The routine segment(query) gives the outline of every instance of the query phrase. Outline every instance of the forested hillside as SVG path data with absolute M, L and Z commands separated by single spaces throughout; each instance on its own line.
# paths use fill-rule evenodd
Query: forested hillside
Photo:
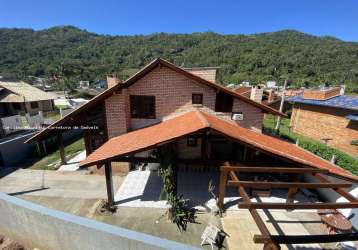
M 113 36 L 99 35 L 75 28 L 71 26 L 66 26 L 37 31 L 26 29 L 0 29 L 0 75 L 11 75 L 21 78 L 28 75 L 47 77 L 55 75 L 59 76 L 64 75 L 73 81 L 86 80 L 94 81 L 102 78 L 109 73 L 119 73 L 124 78 L 157 57 L 161 57 L 179 65 L 187 67 L 198 66 L 221 66 L 219 80 L 224 84 L 246 80 L 256 83 L 274 80 L 281 82 L 287 78 L 292 80 L 292 84 L 301 86 L 311 84 L 346 84 L 352 90 L 358 93 L 358 43 L 346 42 L 330 37 L 317 37 L 290 30 L 252 35 L 220 35 L 215 33 L 171 34 L 161 33 L 143 36 Z

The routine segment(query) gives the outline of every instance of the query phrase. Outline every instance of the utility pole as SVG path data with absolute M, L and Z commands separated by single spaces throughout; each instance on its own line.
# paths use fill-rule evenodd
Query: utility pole
M 285 94 L 288 82 L 287 78 L 284 82 L 283 91 L 282 90 L 281 100 L 280 107 L 279 111 L 282 112 L 283 110 L 284 103 L 285 99 Z M 278 131 L 279 130 L 281 121 L 281 117 L 279 116 L 278 116 L 276 125 L 275 129 Z

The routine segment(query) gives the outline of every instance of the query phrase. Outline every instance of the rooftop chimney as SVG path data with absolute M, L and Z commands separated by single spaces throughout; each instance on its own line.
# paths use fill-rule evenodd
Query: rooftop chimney
M 250 99 L 251 99 L 259 103 L 261 103 L 263 95 L 263 88 L 262 88 L 259 86 L 253 86 L 251 90 Z
M 183 68 L 187 71 L 202 78 L 212 82 L 216 82 L 216 75 L 218 67 L 202 67 L 198 68 Z
M 274 99 L 275 95 L 273 90 L 269 90 L 269 93 L 267 102 L 270 103 L 273 101 L 274 101 Z
M 319 89 L 314 89 L 304 90 L 303 94 L 303 98 L 305 99 L 320 100 L 325 100 L 341 95 L 341 88 L 339 87 L 335 87 L 331 88 Z
M 107 78 L 107 88 L 110 88 L 122 82 L 120 80 L 116 75 L 108 75 Z

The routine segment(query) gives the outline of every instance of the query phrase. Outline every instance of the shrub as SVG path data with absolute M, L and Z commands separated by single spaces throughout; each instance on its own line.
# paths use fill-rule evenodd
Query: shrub
M 263 129 L 265 133 L 282 138 L 291 142 L 299 141 L 299 146 L 308 151 L 309 151 L 318 156 L 329 161 L 331 160 L 333 155 L 337 156 L 336 157 L 336 165 L 337 165 L 347 170 L 356 175 L 358 175 L 358 159 L 351 156 L 339 150 L 330 147 L 324 144 L 298 134 L 289 131 L 288 127 L 289 119 L 283 119 L 281 126 L 280 131 L 276 131 L 274 128 L 275 122 L 273 116 L 267 116 L 264 122 L 264 127 Z

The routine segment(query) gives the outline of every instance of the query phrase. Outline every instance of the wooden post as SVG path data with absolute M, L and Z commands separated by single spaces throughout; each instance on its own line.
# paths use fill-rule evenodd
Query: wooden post
M 58 140 L 60 154 L 61 162 L 62 166 L 64 164 L 67 164 L 65 154 L 64 145 L 63 140 L 62 133 L 58 133 L 57 136 L 57 142 Z
M 297 187 L 293 187 L 288 189 L 288 193 L 286 202 L 289 203 L 294 203 L 294 200 L 296 193 L 297 195 L 298 189 Z M 299 182 L 301 178 L 301 175 L 297 174 L 294 179 L 294 182 Z
M 44 140 L 43 139 L 42 144 L 43 154 L 46 155 L 47 155 L 46 141 Z
M 205 131 L 201 138 L 201 159 L 205 161 L 206 163 L 207 159 L 207 136 Z
M 224 205 L 225 190 L 226 188 L 227 176 L 228 172 L 222 169 L 220 169 L 220 175 L 219 188 L 219 192 L 218 205 L 220 209 L 223 209 Z
M 90 153 L 92 153 L 91 149 L 90 140 L 90 135 L 86 130 L 83 134 L 85 146 L 86 154 L 87 157 Z
M 42 142 L 41 141 L 37 141 L 36 144 L 38 156 L 41 157 L 45 154 L 43 154 L 42 146 Z
M 248 146 L 244 145 L 244 151 L 243 158 L 243 162 L 246 162 L 247 156 L 247 147 Z
M 169 154 L 173 155 L 172 163 L 171 165 L 173 173 L 173 179 L 174 191 L 174 195 L 177 196 L 178 192 L 178 170 L 177 153 L 177 145 L 176 143 L 172 143 L 170 146 L 170 149 L 168 149 L 172 152 Z
M 105 164 L 105 168 L 106 186 L 107 190 L 108 204 L 111 209 L 114 205 L 114 193 L 113 188 L 112 171 L 111 162 L 106 162 Z

